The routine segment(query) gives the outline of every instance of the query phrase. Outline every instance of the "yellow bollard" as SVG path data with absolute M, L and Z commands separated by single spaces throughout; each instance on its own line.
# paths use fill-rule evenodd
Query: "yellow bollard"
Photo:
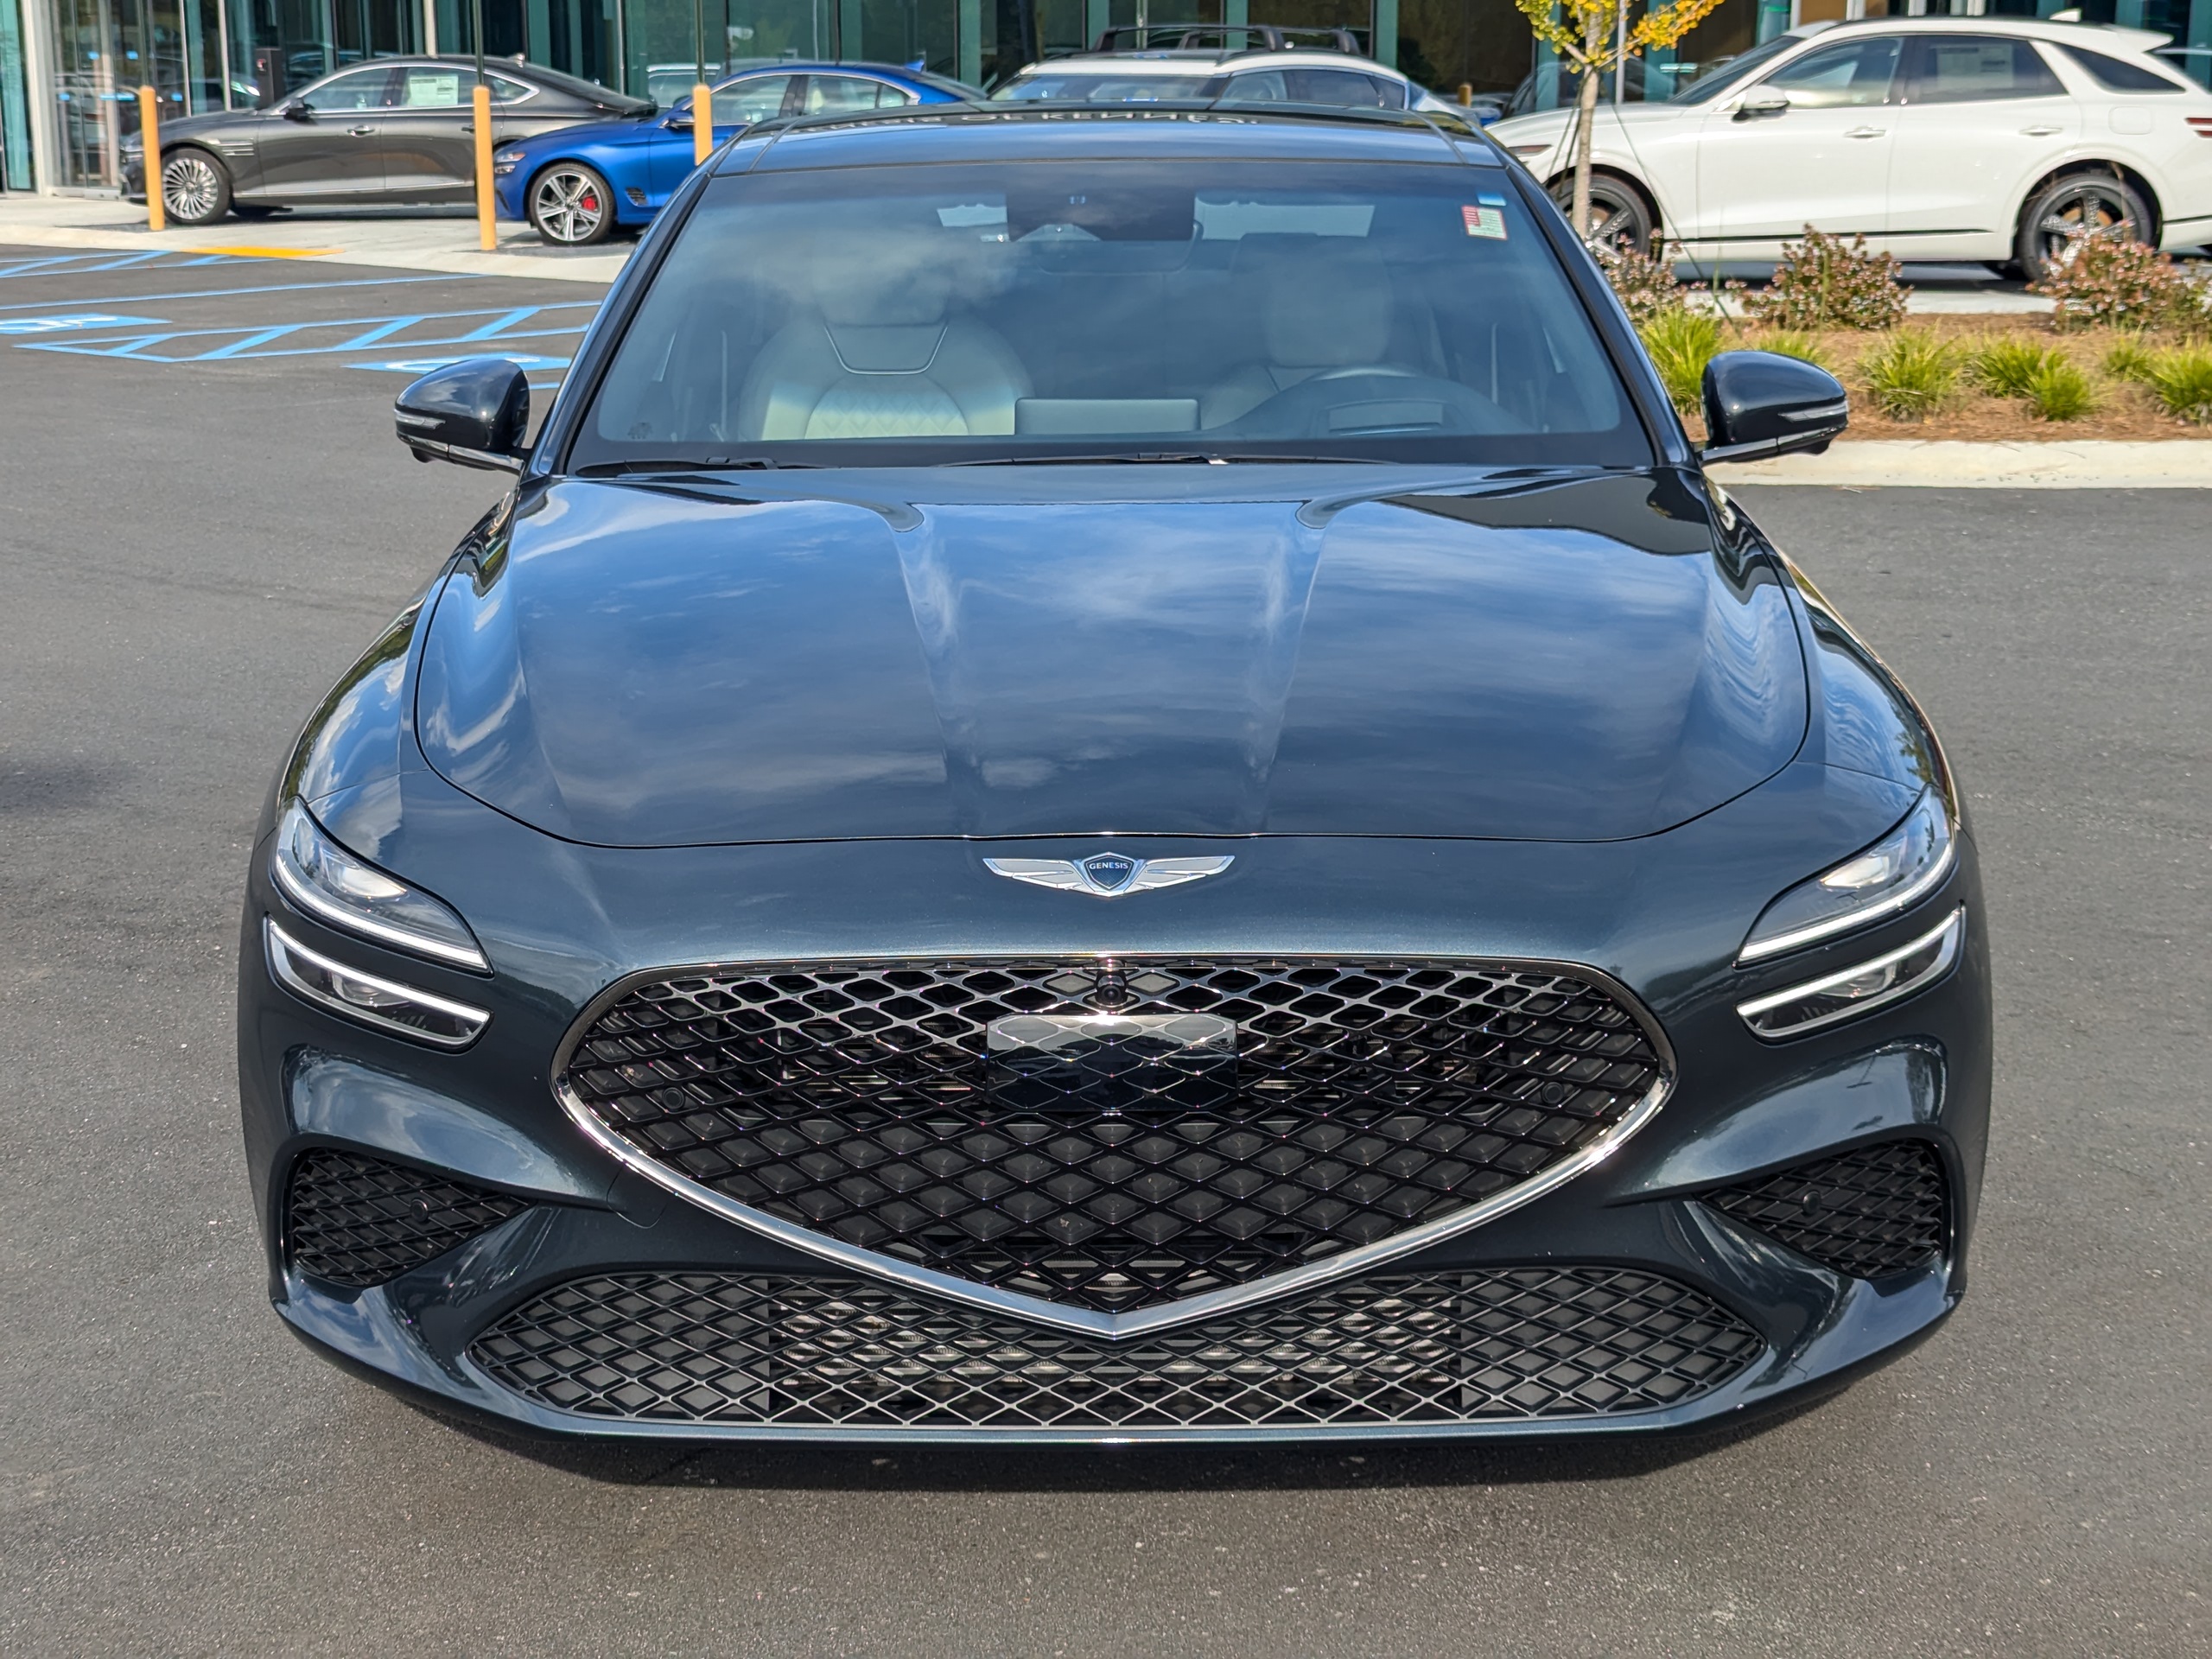
M 1471 106 L 1473 94 L 1471 85 L 1468 83 L 1459 83 L 1458 89 L 1457 103 L 1463 108 Z
M 479 83 L 473 92 L 475 186 L 480 250 L 489 252 L 497 248 L 496 207 L 493 168 L 493 141 L 491 99 L 488 85 Z
M 702 81 L 692 88 L 692 101 L 695 167 L 705 162 L 714 148 L 713 132 L 714 125 L 710 87 Z
M 137 92 L 141 116 L 143 164 L 147 194 L 149 230 L 156 232 L 165 230 L 165 209 L 162 197 L 162 163 L 159 139 L 158 94 L 154 87 L 142 85 Z

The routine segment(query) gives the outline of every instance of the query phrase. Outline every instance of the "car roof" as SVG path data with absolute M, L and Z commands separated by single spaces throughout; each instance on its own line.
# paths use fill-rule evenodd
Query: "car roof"
M 1012 160 L 1217 157 L 1258 160 L 1333 160 L 1503 166 L 1502 153 L 1480 130 L 1410 111 L 1274 105 L 1217 110 L 1201 103 L 1130 105 L 1039 100 L 1014 104 L 923 105 L 899 111 L 791 118 L 762 123 L 728 145 L 715 165 L 717 173 Z
M 1873 17 L 1801 25 L 1786 32 L 1801 38 L 1830 35 L 1837 30 L 1912 33 L 1989 34 L 2033 38 L 2091 49 L 2113 49 L 2145 53 L 2173 39 L 2169 34 L 2113 25 L 2010 16 L 1958 16 Z
M 925 84 L 925 73 L 898 65 L 869 61 L 780 60 L 771 63 L 753 64 L 732 72 L 714 85 L 721 86 L 738 79 L 779 73 L 839 74 L 884 78 Z
M 1403 83 L 1409 79 L 1403 73 L 1368 59 L 1324 48 L 1290 48 L 1279 50 L 1162 49 L 1109 54 L 1084 53 L 1044 60 L 1024 67 L 1020 74 L 1065 72 L 1170 75 L 1211 68 L 1269 69 L 1287 67 L 1321 67 L 1373 73 Z

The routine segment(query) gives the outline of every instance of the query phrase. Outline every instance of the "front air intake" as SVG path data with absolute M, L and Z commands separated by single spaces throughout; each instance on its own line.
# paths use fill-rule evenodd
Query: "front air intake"
M 852 1279 L 715 1274 L 625 1274 L 577 1280 L 543 1294 L 500 1319 L 471 1344 L 469 1357 L 499 1384 L 540 1407 L 603 1421 L 818 1429 L 1071 1432 L 1415 1427 L 1618 1417 L 1680 1406 L 1710 1393 L 1744 1370 L 1763 1350 L 1759 1337 L 1734 1315 L 1691 1287 L 1649 1273 L 1603 1266 L 1546 1267 L 1355 1279 L 1320 1292 L 1122 1342 L 1071 1333 Z
M 325 1147 L 307 1152 L 294 1166 L 287 1189 L 284 1236 L 289 1262 L 302 1274 L 333 1285 L 355 1289 L 386 1283 L 498 1224 L 528 1207 L 521 1199 L 361 1154 Z
M 1936 1147 L 1923 1140 L 1902 1140 L 1871 1144 L 1706 1195 L 1704 1202 L 1835 1273 L 1857 1278 L 1878 1278 L 1926 1267 L 1946 1248 L 1948 1183 Z

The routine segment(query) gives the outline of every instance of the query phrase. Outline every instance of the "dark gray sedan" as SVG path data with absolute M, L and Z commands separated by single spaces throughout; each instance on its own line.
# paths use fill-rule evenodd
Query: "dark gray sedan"
M 182 224 L 207 224 L 231 212 L 254 218 L 294 204 L 466 203 L 474 191 L 473 59 L 423 57 L 386 59 L 351 66 L 291 92 L 270 107 L 220 112 L 165 123 L 161 130 L 163 203 L 168 218 Z M 503 60 L 489 73 L 496 145 L 585 121 L 650 114 L 654 104 L 540 67 Z M 123 158 L 126 194 L 143 198 L 144 173 L 142 140 L 127 138 Z

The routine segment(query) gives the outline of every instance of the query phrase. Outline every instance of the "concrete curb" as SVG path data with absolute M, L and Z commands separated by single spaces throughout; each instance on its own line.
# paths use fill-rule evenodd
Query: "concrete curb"
M 1824 455 L 1794 455 L 1767 461 L 1714 467 L 1713 474 L 1726 486 L 1750 484 L 1825 486 L 1834 487 L 1929 487 L 2011 489 L 2212 488 L 2212 439 L 2152 442 L 2079 440 L 2031 442 L 1880 441 L 1837 442 Z

